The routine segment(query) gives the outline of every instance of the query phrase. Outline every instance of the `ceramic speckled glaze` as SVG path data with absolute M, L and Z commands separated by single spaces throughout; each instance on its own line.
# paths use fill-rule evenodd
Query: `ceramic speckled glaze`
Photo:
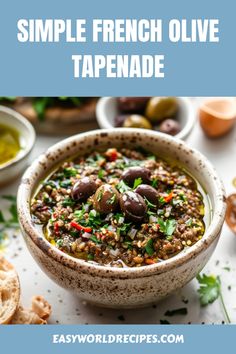
M 18 193 L 18 208 L 20 224 L 25 240 L 32 255 L 47 275 L 61 286 L 75 293 L 81 298 L 97 305 L 114 308 L 129 308 L 143 306 L 156 302 L 187 283 L 204 267 L 212 254 L 219 238 L 225 215 L 225 194 L 223 186 L 214 169 L 204 156 L 189 147 L 181 141 L 160 133 L 139 129 L 123 129 L 99 130 L 77 135 L 63 141 L 53 146 L 44 154 L 40 156 L 24 174 Z M 137 268 L 114 268 L 91 264 L 85 261 L 73 258 L 52 246 L 44 237 L 42 233 L 35 228 L 30 215 L 30 201 L 39 183 L 55 165 L 77 154 L 84 154 L 99 149 L 106 149 L 110 147 L 124 147 L 133 148 L 142 147 L 149 151 L 162 157 L 168 157 L 180 162 L 200 183 L 209 196 L 213 212 L 211 222 L 205 233 L 204 237 L 194 245 L 170 259 L 156 264 Z

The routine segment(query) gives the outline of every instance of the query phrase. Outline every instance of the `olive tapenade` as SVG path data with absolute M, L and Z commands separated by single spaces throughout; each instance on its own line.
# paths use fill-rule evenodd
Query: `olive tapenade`
M 42 227 L 45 236 L 50 243 L 62 251 L 74 257 L 102 265 L 120 267 L 136 267 L 154 264 L 172 257 L 201 239 L 205 230 L 204 216 L 205 212 L 203 197 L 195 180 L 182 169 L 175 165 L 144 151 L 111 148 L 102 153 L 94 152 L 86 156 L 76 158 L 65 162 L 50 175 L 40 186 L 38 191 L 31 204 L 32 221 Z

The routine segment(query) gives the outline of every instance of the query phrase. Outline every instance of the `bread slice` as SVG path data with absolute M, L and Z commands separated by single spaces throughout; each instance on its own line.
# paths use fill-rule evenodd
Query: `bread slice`
M 19 305 L 20 293 L 20 285 L 19 281 L 18 276 L 13 266 L 0 254 L 0 324 L 6 324 L 10 323 Z
M 41 325 L 43 324 L 47 324 L 46 318 L 47 320 L 51 313 L 51 305 L 41 296 L 34 296 L 32 299 L 31 309 L 26 309 L 21 306 L 19 306 L 12 319 L 11 324 L 37 324 Z
M 32 303 L 31 308 L 32 306 L 32 311 L 36 313 L 38 316 L 44 320 L 48 319 L 51 313 L 51 306 L 43 297 L 38 295 L 39 296 L 34 296 L 32 299 Z
M 40 325 L 48 323 L 44 320 L 45 319 L 40 318 L 37 314 L 30 309 L 25 309 L 21 306 L 20 306 L 15 313 L 12 319 L 11 324 L 38 324 Z

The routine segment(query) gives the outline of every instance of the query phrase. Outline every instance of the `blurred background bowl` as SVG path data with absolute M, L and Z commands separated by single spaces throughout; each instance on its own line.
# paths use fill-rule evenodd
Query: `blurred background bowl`
M 188 136 L 192 129 L 196 120 L 196 113 L 193 105 L 190 98 L 183 97 L 176 97 L 178 105 L 178 112 L 176 120 L 179 122 L 181 129 L 179 133 L 175 135 L 175 137 L 183 140 Z M 96 114 L 99 127 L 103 129 L 109 129 L 115 127 L 115 118 L 119 113 L 117 101 L 117 97 L 104 97 L 99 99 L 96 109 Z

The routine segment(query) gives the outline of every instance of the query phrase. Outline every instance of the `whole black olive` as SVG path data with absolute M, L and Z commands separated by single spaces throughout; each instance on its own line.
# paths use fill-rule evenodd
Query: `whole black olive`
M 179 123 L 176 121 L 172 119 L 166 119 L 160 124 L 159 129 L 160 132 L 168 134 L 173 136 L 180 132 L 181 128 Z
M 123 179 L 127 185 L 133 186 L 135 179 L 140 178 L 141 178 L 143 183 L 147 184 L 150 183 L 150 178 L 151 174 L 150 170 L 144 167 L 136 166 L 126 169 L 122 174 L 121 179 Z
M 127 191 L 120 196 L 120 206 L 122 211 L 127 219 L 134 222 L 141 222 L 145 216 L 145 215 L 147 211 L 147 207 L 145 202 L 141 195 L 138 194 L 132 191 Z
M 118 108 L 121 112 L 134 113 L 139 113 L 139 112 L 144 110 L 148 101 L 149 101 L 150 97 L 119 97 L 118 100 Z
M 107 214 L 115 211 L 118 205 L 119 198 L 119 194 L 117 190 L 112 186 L 108 184 L 102 184 L 97 190 L 94 196 L 93 206 L 95 210 L 102 214 Z
M 149 185 L 144 184 L 140 184 L 135 190 L 135 192 L 142 196 L 142 197 L 147 199 L 148 201 L 156 206 L 158 205 L 159 199 L 158 193 L 156 189 Z
M 115 126 L 116 127 L 122 127 L 125 121 L 129 115 L 117 115 L 114 120 Z
M 94 179 L 93 179 L 89 177 L 83 177 L 75 183 L 75 184 L 72 188 L 71 195 L 74 200 L 82 201 L 87 199 L 92 195 L 94 194 L 97 188 L 97 186 Z

